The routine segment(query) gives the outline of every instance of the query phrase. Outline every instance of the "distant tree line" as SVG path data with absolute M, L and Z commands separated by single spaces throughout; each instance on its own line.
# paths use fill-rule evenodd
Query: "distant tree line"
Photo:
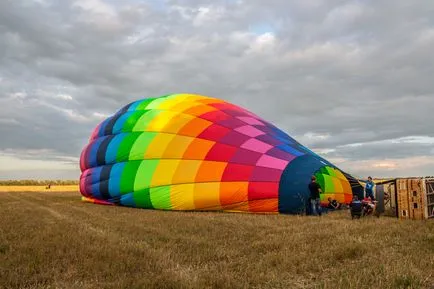
M 61 185 L 79 185 L 79 181 L 77 180 L 0 180 L 0 186 L 45 186 L 52 185 L 50 186 Z

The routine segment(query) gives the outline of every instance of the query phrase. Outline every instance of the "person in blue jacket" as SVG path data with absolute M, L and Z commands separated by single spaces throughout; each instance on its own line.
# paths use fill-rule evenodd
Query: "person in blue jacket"
M 373 181 L 371 176 L 369 176 L 365 187 L 366 197 L 367 198 L 371 198 L 371 200 L 375 200 L 374 193 L 374 187 L 375 185 Z

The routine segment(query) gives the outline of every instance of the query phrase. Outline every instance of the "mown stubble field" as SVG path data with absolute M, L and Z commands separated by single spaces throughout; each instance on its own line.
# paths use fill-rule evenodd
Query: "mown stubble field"
M 0 288 L 434 288 L 434 221 L 403 221 L 386 217 L 351 221 L 347 212 L 329 214 L 320 218 L 299 216 L 157 211 L 97 205 L 81 202 L 79 192 L 0 192 Z

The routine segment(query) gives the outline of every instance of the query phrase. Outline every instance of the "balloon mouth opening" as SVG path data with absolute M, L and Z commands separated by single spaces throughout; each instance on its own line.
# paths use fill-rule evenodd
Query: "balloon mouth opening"
M 347 176 L 339 169 L 333 166 L 329 165 L 324 165 L 315 171 L 312 177 L 320 186 L 322 190 L 321 199 L 321 205 L 328 205 L 329 199 L 336 200 L 341 203 L 349 204 L 353 197 L 353 190 L 351 182 Z

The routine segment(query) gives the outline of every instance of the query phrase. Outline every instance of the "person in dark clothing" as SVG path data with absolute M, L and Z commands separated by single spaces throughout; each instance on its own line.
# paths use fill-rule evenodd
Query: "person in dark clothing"
M 357 195 L 354 195 L 353 198 L 352 203 L 351 201 L 350 206 L 351 216 L 353 220 L 356 216 L 356 218 L 360 218 L 362 216 L 363 206 L 362 202 L 359 200 Z
M 329 202 L 327 208 L 331 210 L 337 210 L 341 208 L 341 204 L 338 202 L 336 201 L 338 200 L 333 200 L 333 199 L 329 197 L 328 200 Z
M 313 214 L 321 216 L 322 214 L 320 203 L 320 194 L 322 191 L 320 186 L 316 181 L 316 177 L 312 175 L 311 180 L 311 181 L 308 186 L 309 187 L 310 195 L 312 210 Z

